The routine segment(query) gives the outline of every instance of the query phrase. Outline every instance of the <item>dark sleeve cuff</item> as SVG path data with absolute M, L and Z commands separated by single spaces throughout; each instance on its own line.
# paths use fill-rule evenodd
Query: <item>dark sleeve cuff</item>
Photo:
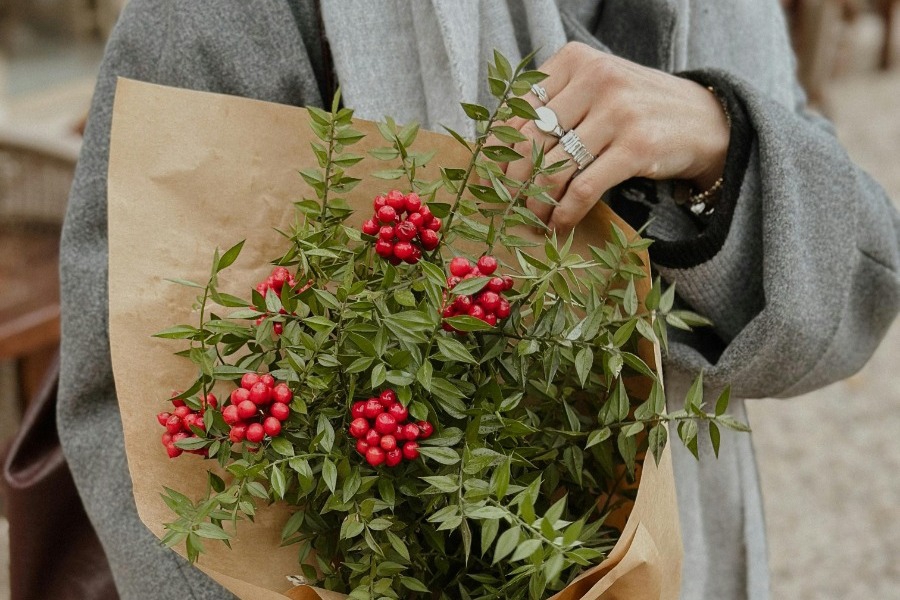
M 680 72 L 676 75 L 695 81 L 704 87 L 711 86 L 726 106 L 731 120 L 730 140 L 723 175 L 723 186 L 716 203 L 714 212 L 707 216 L 695 216 L 686 205 L 682 209 L 696 224 L 697 234 L 689 238 L 670 240 L 655 239 L 649 250 L 651 261 L 663 267 L 677 269 L 689 269 L 710 260 L 719 252 L 728 236 L 735 208 L 743 183 L 749 161 L 755 133 L 749 121 L 744 105 L 723 73 L 711 70 Z M 655 185 L 647 180 L 628 180 L 613 191 L 610 203 L 614 210 L 635 228 L 642 227 L 649 217 L 655 198 L 648 198 L 648 193 Z M 635 202 L 633 198 L 642 198 L 650 202 Z

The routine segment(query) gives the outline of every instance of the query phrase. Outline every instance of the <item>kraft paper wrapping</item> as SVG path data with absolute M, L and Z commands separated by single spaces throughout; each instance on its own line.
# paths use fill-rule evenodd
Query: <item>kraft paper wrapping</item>
M 118 84 L 114 108 L 108 181 L 110 337 L 112 361 L 139 518 L 160 538 L 164 534 L 163 523 L 174 517 L 159 496 L 165 485 L 198 499 L 205 491 L 204 471 L 216 465 L 191 454 L 170 461 L 159 441 L 162 431 L 155 418 L 172 390 L 193 381 L 195 367 L 172 353 L 182 348 L 177 342 L 152 338 L 152 334 L 177 323 L 195 323 L 198 315 L 190 311 L 196 290 L 167 282 L 166 277 L 206 282 L 215 247 L 223 251 L 246 237 L 241 257 L 219 277 L 221 290 L 242 296 L 268 272 L 267 260 L 284 252 L 284 239 L 272 230 L 294 220 L 293 201 L 313 196 L 296 171 L 316 164 L 309 145 L 313 138 L 305 109 L 222 95 L 182 90 L 123 79 Z M 645 462 L 637 498 L 620 540 L 604 562 L 583 575 L 555 598 L 562 600 L 627 598 L 631 600 L 678 598 L 682 551 L 671 459 L 667 449 L 658 468 L 651 459 Z M 279 548 L 281 526 L 289 514 L 286 506 L 260 507 L 256 523 L 240 523 L 231 549 L 209 540 L 198 567 L 242 599 L 338 600 L 341 594 L 291 585 L 286 576 L 298 573 L 295 548 Z M 350 171 L 364 180 L 347 199 L 360 212 L 352 218 L 356 226 L 369 216 L 371 199 L 392 184 L 366 176 L 385 165 L 369 159 Z M 612 220 L 631 235 L 635 233 L 601 202 L 578 229 L 574 248 L 587 257 L 586 243 L 600 244 Z M 416 146 L 437 149 L 439 166 L 459 165 L 466 160 L 463 149 L 448 136 L 420 131 Z M 359 153 L 383 143 L 372 122 L 358 121 L 355 127 L 369 136 L 353 149 Z M 644 359 L 658 365 L 658 348 L 646 347 Z M 648 291 L 649 277 L 639 287 L 641 298 Z M 224 399 L 229 391 L 221 388 L 218 395 Z

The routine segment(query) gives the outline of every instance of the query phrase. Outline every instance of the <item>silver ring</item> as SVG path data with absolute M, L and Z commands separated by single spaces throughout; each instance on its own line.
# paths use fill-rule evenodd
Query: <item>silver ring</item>
M 574 129 L 565 133 L 560 139 L 560 143 L 566 153 L 570 155 L 575 162 L 579 171 L 583 170 L 595 160 L 595 156 L 589 152 L 582 142 Z
M 541 86 L 536 84 L 532 84 L 530 89 L 535 96 L 537 96 L 541 103 L 545 105 L 549 100 L 547 93 L 545 88 Z
M 559 124 L 558 118 L 555 112 L 548 107 L 543 106 L 534 109 L 539 118 L 535 120 L 535 124 L 539 130 L 553 135 L 560 138 L 566 133 Z

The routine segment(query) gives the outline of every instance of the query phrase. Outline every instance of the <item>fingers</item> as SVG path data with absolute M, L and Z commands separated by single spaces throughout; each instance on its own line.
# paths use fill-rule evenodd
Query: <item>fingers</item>
M 551 229 L 564 234 L 576 226 L 601 198 L 606 191 L 633 176 L 631 158 L 628 152 L 620 146 L 613 145 L 596 155 L 596 159 L 576 177 L 569 179 L 565 192 L 550 216 L 548 225 Z

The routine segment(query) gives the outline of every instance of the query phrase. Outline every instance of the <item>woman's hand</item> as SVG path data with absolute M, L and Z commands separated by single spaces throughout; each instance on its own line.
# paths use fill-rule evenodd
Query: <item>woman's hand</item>
M 715 95 L 699 84 L 601 52 L 581 43 L 569 43 L 539 68 L 549 76 L 540 84 L 547 92 L 547 106 L 554 111 L 563 130 L 574 129 L 584 146 L 597 158 L 573 178 L 577 171 L 574 160 L 566 169 L 535 183 L 553 186 L 549 194 L 558 201 L 556 207 L 530 200 L 527 206 L 553 229 L 566 232 L 578 223 L 608 189 L 632 177 L 690 180 L 696 189 L 707 190 L 722 174 L 730 137 L 730 129 L 726 114 Z M 513 146 L 522 156 L 531 157 L 531 143 L 543 144 L 546 164 L 570 158 L 556 136 L 541 131 L 533 121 L 514 117 L 509 123 L 530 139 Z M 519 180 L 526 180 L 530 173 L 530 162 L 526 159 L 507 164 L 506 175 Z M 537 97 L 530 93 L 526 97 L 536 108 L 542 104 Z M 492 139 L 487 143 L 500 144 Z

